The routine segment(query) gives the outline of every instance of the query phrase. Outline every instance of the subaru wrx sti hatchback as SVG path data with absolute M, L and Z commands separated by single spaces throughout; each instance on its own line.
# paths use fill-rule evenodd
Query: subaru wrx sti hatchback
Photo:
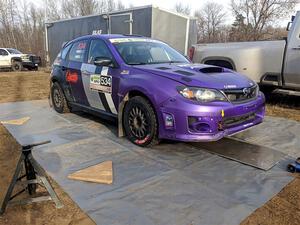
M 160 139 L 168 139 L 184 141 L 214 141 L 244 130 L 262 122 L 265 109 L 264 104 L 265 100 L 256 83 L 242 75 L 225 68 L 199 64 L 192 64 L 185 57 L 163 42 L 143 37 L 118 35 L 94 35 L 81 37 L 65 44 L 54 62 L 51 74 L 51 99 L 54 109 L 60 113 L 67 112 L 70 108 L 75 108 L 98 115 L 113 117 L 119 120 L 119 134 L 125 133 L 129 140 L 138 145 L 143 146 L 153 145 Z

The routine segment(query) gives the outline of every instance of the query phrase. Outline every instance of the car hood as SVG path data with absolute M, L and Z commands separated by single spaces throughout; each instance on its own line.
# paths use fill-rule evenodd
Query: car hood
M 21 53 L 23 54 L 11 54 L 11 56 L 16 57 L 22 57 L 20 58 L 25 57 L 35 56 L 32 54 L 27 54 Z
M 136 69 L 156 75 L 165 77 L 181 83 L 187 86 L 203 87 L 207 88 L 220 89 L 236 89 L 248 87 L 253 86 L 254 82 L 245 76 L 228 69 L 209 65 L 199 64 L 171 64 L 155 64 L 141 65 L 135 66 Z

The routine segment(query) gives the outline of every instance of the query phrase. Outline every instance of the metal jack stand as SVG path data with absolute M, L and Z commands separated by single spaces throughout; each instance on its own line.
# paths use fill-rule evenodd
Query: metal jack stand
M 46 142 L 37 143 L 29 145 L 22 146 L 22 152 L 19 160 L 13 177 L 10 185 L 9 186 L 1 207 L 0 214 L 1 215 L 4 213 L 8 204 L 26 204 L 36 202 L 46 201 L 53 200 L 57 208 L 62 208 L 63 206 L 52 187 L 48 180 L 44 171 L 36 161 L 33 157 L 31 152 L 32 148 L 36 146 L 50 143 L 52 141 L 44 141 Z M 23 200 L 12 200 L 16 197 L 27 190 L 30 196 L 36 193 L 37 186 L 38 184 L 44 187 L 48 191 L 49 195 L 45 196 L 35 197 L 28 198 Z M 12 195 L 14 188 L 16 184 L 24 184 L 27 186 L 22 190 L 13 195 Z M 24 164 L 25 174 L 20 174 L 23 170 L 23 166 Z M 26 180 L 21 181 L 24 177 Z

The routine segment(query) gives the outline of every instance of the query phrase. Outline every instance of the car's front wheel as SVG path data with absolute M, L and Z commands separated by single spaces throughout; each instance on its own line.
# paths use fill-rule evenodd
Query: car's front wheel
M 67 101 L 63 92 L 63 91 L 60 86 L 57 82 L 56 82 L 52 84 L 51 89 L 51 98 L 52 104 L 55 110 L 59 113 L 65 113 L 70 112 L 70 110 L 68 106 Z
M 148 100 L 140 96 L 137 96 L 130 99 L 127 103 L 124 110 L 123 119 L 123 123 L 126 134 L 129 140 L 135 144 L 143 147 L 148 146 L 152 146 L 158 143 L 158 129 L 157 120 L 155 112 L 153 108 Z

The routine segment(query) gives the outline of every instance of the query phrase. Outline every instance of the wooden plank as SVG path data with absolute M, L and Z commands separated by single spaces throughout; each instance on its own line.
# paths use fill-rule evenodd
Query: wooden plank
M 80 170 L 68 175 L 68 178 L 71 179 L 83 181 L 99 183 L 106 184 L 112 184 L 113 182 L 113 178 L 112 161 L 106 161 L 99 164 Z

